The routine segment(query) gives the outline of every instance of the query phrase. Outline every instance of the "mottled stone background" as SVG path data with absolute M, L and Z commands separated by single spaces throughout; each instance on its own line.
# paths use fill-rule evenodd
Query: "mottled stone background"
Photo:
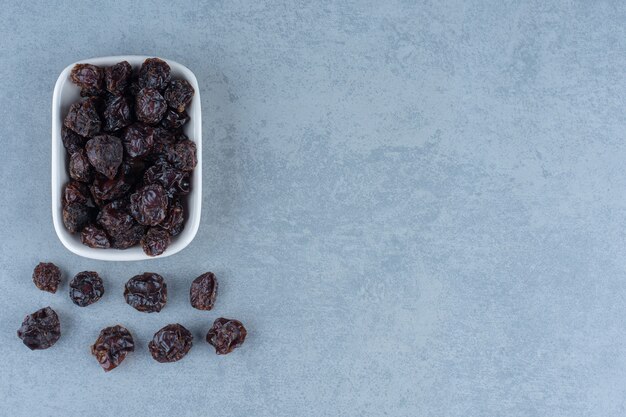
M 0 202 L 0 414 L 4 416 L 412 416 L 624 416 L 626 412 L 626 287 L 625 228 L 626 224 L 626 5 L 619 1 L 326 1 L 279 1 L 149 2 L 6 2 L 0 7 L 0 166 L 2 196 Z M 165 260 L 125 263 L 96 262 L 74 256 L 61 246 L 52 227 L 50 209 L 50 109 L 52 89 L 60 70 L 77 59 L 116 54 L 154 54 L 181 62 L 198 74 L 204 113 L 204 196 L 201 228 L 194 242 L 181 253 Z M 81 310 L 69 302 L 67 280 L 55 296 L 35 290 L 29 276 L 39 260 L 55 261 L 70 276 L 81 270 L 98 270 L 106 279 L 107 293 L 99 303 Z M 142 271 L 159 271 L 169 280 L 171 299 L 162 314 L 139 314 L 123 303 L 122 283 Z M 87 350 L 102 327 L 120 322 L 134 332 L 139 349 L 115 372 L 103 373 Z M 50 351 L 30 352 L 14 334 L 24 315 L 48 304 L 59 312 L 65 334 Z M 175 364 L 157 364 L 145 347 L 155 330 L 170 322 L 181 322 L 193 331 L 197 343 L 185 359 Z M 245 346 L 226 357 L 217 357 L 201 338 L 217 316 L 240 318 L 250 330 Z M 216 310 L 202 313 L 187 306 L 187 291 L 192 278 L 210 269 L 221 279 Z

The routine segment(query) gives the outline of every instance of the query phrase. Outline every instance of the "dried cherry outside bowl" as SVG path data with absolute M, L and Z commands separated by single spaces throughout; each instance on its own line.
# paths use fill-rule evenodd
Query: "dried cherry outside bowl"
M 81 60 L 66 67 L 59 76 L 54 89 L 52 104 L 52 214 L 55 230 L 62 244 L 73 253 L 91 259 L 115 261 L 131 261 L 161 258 L 175 254 L 183 249 L 194 239 L 200 224 L 200 219 L 202 196 L 202 130 L 200 92 L 196 77 L 188 68 L 174 61 L 160 57 L 170 65 L 172 78 L 184 79 L 196 90 L 193 98 L 186 110 L 190 118 L 189 122 L 184 125 L 184 133 L 196 144 L 197 164 L 191 175 L 191 192 L 182 199 L 186 220 L 184 229 L 180 234 L 172 237 L 170 245 L 163 254 L 153 257 L 146 255 L 140 244 L 127 249 L 102 248 L 92 248 L 82 244 L 80 233 L 72 234 L 64 227 L 62 215 L 62 194 L 64 185 L 69 181 L 69 159 L 62 142 L 61 131 L 64 119 L 71 104 L 80 99 L 80 88 L 70 81 L 70 72 L 76 63 L 87 63 L 99 66 L 110 66 L 122 61 L 128 61 L 136 71 L 146 59 L 155 56 L 113 56 Z

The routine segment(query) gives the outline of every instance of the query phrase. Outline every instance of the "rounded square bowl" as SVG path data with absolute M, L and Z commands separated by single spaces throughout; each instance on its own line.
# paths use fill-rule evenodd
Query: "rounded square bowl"
M 194 98 L 187 110 L 191 120 L 184 126 L 184 133 L 196 144 L 198 163 L 191 176 L 191 191 L 184 204 L 186 221 L 184 230 L 177 236 L 173 237 L 170 245 L 164 253 L 155 257 L 147 256 L 139 245 L 126 249 L 95 249 L 81 244 L 80 234 L 72 234 L 63 226 L 61 198 L 64 185 L 69 181 L 68 166 L 69 161 L 60 136 L 64 118 L 71 104 L 80 99 L 80 89 L 70 81 L 70 71 L 76 63 L 88 63 L 100 66 L 109 66 L 125 60 L 136 70 L 148 56 L 133 56 L 129 55 L 93 58 L 79 61 L 66 67 L 58 77 L 54 90 L 52 104 L 52 168 L 51 172 L 52 198 L 52 214 L 54 227 L 57 235 L 64 246 L 77 255 L 92 259 L 114 261 L 133 261 L 162 258 L 176 254 L 192 242 L 199 228 L 202 202 L 202 127 L 200 93 L 196 77 L 188 68 L 174 61 L 160 57 L 170 65 L 172 78 L 181 78 L 187 80 L 195 90 Z

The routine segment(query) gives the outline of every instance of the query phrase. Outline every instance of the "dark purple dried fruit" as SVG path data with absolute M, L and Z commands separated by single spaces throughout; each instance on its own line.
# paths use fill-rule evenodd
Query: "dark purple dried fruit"
M 100 211 L 97 217 L 97 222 L 111 235 L 130 229 L 133 225 L 135 223 L 133 218 L 128 209 L 128 203 L 123 200 L 116 200 L 104 206 Z
M 157 89 L 147 87 L 141 89 L 136 96 L 135 105 L 135 111 L 138 120 L 150 124 L 157 124 L 161 120 L 167 109 L 167 103 Z
M 167 214 L 168 204 L 168 199 L 166 191 L 162 186 L 155 184 L 151 184 L 138 189 L 130 198 L 130 208 L 132 216 L 141 224 L 151 226 L 157 225 L 164 220 Z
M 135 276 L 128 281 L 125 286 L 124 296 L 127 303 L 134 308 L 142 312 L 159 312 L 165 306 L 167 299 L 167 286 L 163 277 L 155 273 L 147 272 L 143 274 Z
M 70 298 L 75 304 L 81 307 L 85 307 L 98 301 L 104 293 L 104 287 L 102 279 L 99 276 L 97 272 L 91 271 L 84 271 L 77 273 L 70 283 Z
M 57 342 L 61 335 L 60 321 L 55 311 L 51 307 L 46 307 L 26 316 L 20 328 L 17 332 L 18 336 L 29 349 L 34 350 L 46 349 L 52 346 Z
M 176 168 L 183 171 L 192 171 L 197 164 L 196 149 L 195 143 L 189 140 L 184 140 L 168 147 L 167 152 L 167 161 Z
M 149 87 L 159 90 L 165 89 L 170 80 L 170 74 L 171 70 L 168 64 L 164 61 L 158 58 L 149 58 L 144 61 L 139 71 L 138 78 L 138 83 L 141 88 Z
M 216 352 L 218 355 L 231 353 L 236 348 L 241 346 L 245 340 L 247 332 L 242 323 L 238 320 L 222 318 L 217 318 L 206 336 L 206 339 L 208 343 L 215 347 Z
M 144 252 L 149 256 L 157 256 L 162 254 L 166 250 L 169 245 L 171 240 L 169 232 L 159 227 L 151 227 L 141 240 L 141 244 Z
M 148 346 L 150 352 L 152 356 L 157 362 L 166 363 L 176 362 L 184 357 L 192 347 L 193 337 L 190 331 L 180 324 L 176 323 L 167 325 L 155 333 Z
M 111 96 L 106 100 L 103 114 L 104 122 L 104 130 L 109 132 L 116 131 L 125 127 L 132 123 L 131 106 L 129 99 L 123 96 Z
M 96 358 L 105 372 L 110 371 L 120 365 L 124 360 L 129 352 L 134 352 L 134 341 L 130 332 L 122 326 L 118 325 L 106 328 L 101 331 L 97 340 L 91 347 L 91 352 Z
M 56 293 L 61 280 L 62 275 L 60 270 L 54 263 L 45 263 L 41 262 L 35 267 L 32 278 L 35 285 L 38 289 L 52 293 Z
M 166 62 L 155 57 L 145 60 L 139 71 L 134 73 L 131 65 L 125 61 L 103 69 L 89 64 L 75 65 L 71 75 L 72 79 L 82 90 L 81 94 L 90 96 L 73 104 L 65 117 L 61 132 L 61 138 L 69 156 L 68 170 L 72 179 L 63 190 L 62 203 L 64 224 L 72 233 L 81 232 L 81 241 L 89 247 L 125 249 L 141 242 L 145 252 L 153 255 L 162 254 L 172 237 L 183 231 L 185 219 L 182 205 L 178 198 L 188 194 L 191 188 L 191 171 L 197 164 L 196 147 L 181 130 L 190 118 L 185 109 L 193 101 L 194 89 L 186 80 L 171 80 L 171 70 Z M 124 203 L 109 204 L 120 200 Z M 157 227 L 150 231 L 148 226 Z
M 86 184 L 77 181 L 71 180 L 64 188 L 62 203 L 64 205 L 72 203 L 78 203 L 89 207 L 93 207 L 93 202 L 91 199 L 89 190 Z
M 154 131 L 152 127 L 143 123 L 135 123 L 125 129 L 122 140 L 123 140 L 124 147 L 128 155 L 134 158 L 137 157 L 142 157 L 147 155 L 151 152 L 154 141 Z
M 177 195 L 187 195 L 190 191 L 189 173 L 178 170 L 173 167 L 164 161 L 157 161 L 153 166 L 146 170 L 143 179 L 145 185 L 152 184 L 158 184 L 162 186 L 170 197 Z
M 130 83 L 132 75 L 132 67 L 127 61 L 123 61 L 112 66 L 105 68 L 105 79 L 106 89 L 111 93 L 115 95 L 122 95 Z
M 100 95 L 103 91 L 103 85 L 104 73 L 102 68 L 89 64 L 76 64 L 71 71 L 70 77 L 72 82 L 81 88 L 81 96 Z
M 171 236 L 176 236 L 181 233 L 184 228 L 184 211 L 182 205 L 178 199 L 174 199 L 170 205 L 166 218 L 160 223 L 159 227 L 161 227 L 169 232 Z
M 182 113 L 191 102 L 195 92 L 190 83 L 185 80 L 175 79 L 177 80 L 172 80 L 164 95 L 170 107 L 176 110 L 177 112 Z
M 129 183 L 124 175 L 121 173 L 116 178 L 110 179 L 104 176 L 98 174 L 90 190 L 92 195 L 95 199 L 104 201 L 109 200 L 116 200 L 121 198 L 127 194 L 130 191 L 132 184 Z
M 87 142 L 85 147 L 89 161 L 96 171 L 111 179 L 115 178 L 119 167 L 123 159 L 123 148 L 121 140 L 115 136 L 107 135 L 100 135 L 91 139 Z
M 92 215 L 90 208 L 85 205 L 78 203 L 71 203 L 66 205 L 63 207 L 62 214 L 63 222 L 67 230 L 71 233 L 80 232 L 85 225 L 90 222 Z
M 94 225 L 88 225 L 83 228 L 81 235 L 81 241 L 83 244 L 92 248 L 105 249 L 110 247 L 111 245 L 108 237 L 104 230 L 101 229 Z
M 76 152 L 84 148 L 86 142 L 86 138 L 84 138 L 65 126 L 63 126 L 61 130 L 61 136 L 63 144 L 69 155 L 71 155 Z
M 207 272 L 194 279 L 190 288 L 190 302 L 193 307 L 200 310 L 210 310 L 213 308 L 218 289 L 218 283 L 215 275 L 211 272 Z
M 135 245 L 140 242 L 145 233 L 145 226 L 135 223 L 128 229 L 111 235 L 112 247 L 116 249 L 126 249 Z
M 72 130 L 83 137 L 92 137 L 101 131 L 101 120 L 98 114 L 96 100 L 93 98 L 88 98 L 71 105 L 67 115 L 64 121 L 64 126 Z
M 94 170 L 89 161 L 84 150 L 82 149 L 71 155 L 69 163 L 69 173 L 71 178 L 77 181 L 84 182 L 90 182 L 93 178 Z
M 180 128 L 189 120 L 189 116 L 184 110 L 180 113 L 172 109 L 168 109 L 163 117 L 161 121 L 161 126 L 169 130 L 174 130 Z

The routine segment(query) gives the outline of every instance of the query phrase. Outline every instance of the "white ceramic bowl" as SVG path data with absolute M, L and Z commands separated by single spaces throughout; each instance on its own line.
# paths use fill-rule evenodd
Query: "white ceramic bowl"
M 175 254 L 187 246 L 196 235 L 200 222 L 202 198 L 202 129 L 200 93 L 196 77 L 188 68 L 174 61 L 162 58 L 170 65 L 172 78 L 186 79 L 195 89 L 193 100 L 187 110 L 191 120 L 184 127 L 185 134 L 196 143 L 198 164 L 193 173 L 191 179 L 192 190 L 184 200 L 185 216 L 186 220 L 184 230 L 177 236 L 172 238 L 171 244 L 162 255 L 155 257 L 147 256 L 139 245 L 125 250 L 113 249 L 96 249 L 83 245 L 80 240 L 80 234 L 72 234 L 63 226 L 61 198 L 64 185 L 69 181 L 68 168 L 68 158 L 60 136 L 64 118 L 71 104 L 80 98 L 80 89 L 70 81 L 69 76 L 72 68 L 76 63 L 70 65 L 61 72 L 55 86 L 52 103 L 52 213 L 55 230 L 62 244 L 73 253 L 87 258 L 114 261 L 132 261 L 161 258 Z M 88 63 L 100 66 L 109 66 L 125 60 L 129 62 L 136 71 L 148 56 L 113 56 L 82 60 L 77 63 Z

